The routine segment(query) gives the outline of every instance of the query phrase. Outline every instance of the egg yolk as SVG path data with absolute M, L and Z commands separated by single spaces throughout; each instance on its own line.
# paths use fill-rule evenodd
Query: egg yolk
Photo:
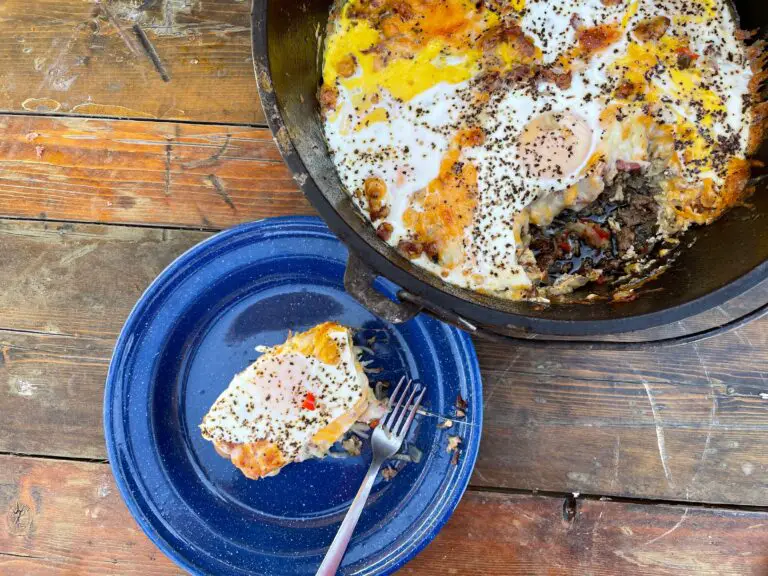
M 561 179 L 573 174 L 586 162 L 590 153 L 593 133 L 589 125 L 585 119 L 573 113 L 567 112 L 550 112 L 535 117 L 528 122 L 519 139 L 518 149 L 521 161 L 528 176 L 537 179 Z

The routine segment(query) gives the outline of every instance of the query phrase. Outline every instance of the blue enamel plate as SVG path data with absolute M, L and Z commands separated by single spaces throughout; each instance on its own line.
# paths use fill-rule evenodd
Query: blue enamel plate
M 177 259 L 152 283 L 131 312 L 117 343 L 107 378 L 104 418 L 109 460 L 122 496 L 139 525 L 163 552 L 194 575 L 314 575 L 372 459 L 367 441 L 359 457 L 315 459 L 287 466 L 276 476 L 255 481 L 246 478 L 202 438 L 197 425 L 231 378 L 257 358 L 256 346 L 282 343 L 290 330 L 302 331 L 329 319 L 357 329 L 357 341 L 371 350 L 370 380 L 395 382 L 404 374 L 428 386 L 423 410 L 407 440 L 413 461 L 393 460 L 392 465 L 398 473 L 388 481 L 379 476 L 339 572 L 346 575 L 390 574 L 401 567 L 435 536 L 454 510 L 469 481 L 480 441 L 482 413 L 481 382 L 475 351 L 466 334 L 423 315 L 397 327 L 379 320 L 343 291 L 343 280 L 347 251 L 318 218 L 290 217 L 256 222 L 225 231 L 196 246 Z M 457 465 L 446 449 L 449 435 L 461 436 L 463 449 Z M 468 402 L 465 418 L 454 419 L 458 395 Z M 379 278 L 376 288 L 393 298 L 397 287 Z M 456 421 L 450 429 L 437 428 L 444 416 Z

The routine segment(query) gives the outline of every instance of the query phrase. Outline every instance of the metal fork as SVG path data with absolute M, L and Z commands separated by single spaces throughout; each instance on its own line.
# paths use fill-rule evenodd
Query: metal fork
M 367 473 L 318 571 L 316 576 L 332 576 L 336 574 L 379 471 L 384 461 L 397 453 L 400 449 L 425 392 L 425 388 L 415 385 L 411 391 L 412 379 L 403 386 L 406 377 L 403 377 L 389 398 L 389 411 L 374 430 L 372 436 L 372 446 L 373 458 Z M 407 396 L 407 401 L 402 402 Z

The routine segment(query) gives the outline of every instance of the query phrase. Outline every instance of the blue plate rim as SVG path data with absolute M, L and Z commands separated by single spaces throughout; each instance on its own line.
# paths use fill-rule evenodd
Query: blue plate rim
M 328 228 L 320 217 L 300 215 L 265 218 L 240 224 L 214 234 L 189 248 L 178 256 L 161 271 L 144 291 L 133 306 L 122 327 L 111 356 L 106 379 L 102 413 L 108 461 L 119 492 L 131 515 L 144 533 L 167 557 L 192 575 L 208 576 L 191 563 L 153 527 L 152 520 L 162 522 L 161 518 L 150 517 L 141 510 L 117 457 L 114 441 L 113 409 L 111 401 L 120 382 L 118 378 L 119 359 L 123 356 L 136 324 L 140 319 L 142 310 L 147 306 L 154 293 L 179 269 L 202 253 L 232 237 L 254 232 L 260 229 L 285 228 L 324 236 L 342 242 Z M 464 366 L 473 385 L 472 400 L 476 407 L 473 411 L 474 426 L 470 427 L 473 433 L 462 454 L 462 465 L 456 489 L 450 497 L 447 505 L 421 539 L 380 574 L 392 574 L 410 561 L 432 541 L 452 515 L 466 491 L 477 460 L 482 433 L 483 415 L 482 380 L 475 348 L 468 334 L 450 326 L 456 337 L 456 344 L 460 345 L 469 362 Z

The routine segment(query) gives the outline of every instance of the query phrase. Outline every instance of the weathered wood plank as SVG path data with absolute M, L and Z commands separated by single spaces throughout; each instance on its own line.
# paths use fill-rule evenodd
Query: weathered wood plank
M 625 352 L 618 363 L 615 354 L 595 352 L 585 356 L 573 352 L 504 347 L 478 342 L 485 389 L 485 432 L 474 485 L 714 502 L 768 505 L 768 455 L 764 449 L 768 423 L 768 388 L 764 380 L 768 322 L 763 320 L 730 334 L 690 347 L 651 352 Z M 0 405 L 8 406 L 11 416 L 0 420 L 0 451 L 92 458 L 104 458 L 100 416 L 102 391 L 111 345 L 136 298 L 162 268 L 184 249 L 206 237 L 208 233 L 111 226 L 0 221 L 0 329 L 4 362 L 0 367 Z M 61 423 L 62 435 L 51 435 L 49 429 Z M 94 276 L 117 279 L 113 282 L 94 282 Z
M 250 42 L 250 3 L 237 0 L 221 0 L 133 2 L 129 0 L 92 1 L 70 0 L 6 0 L 0 4 L 0 35 L 4 40 L 0 48 L 0 111 L 53 112 L 99 116 L 174 119 L 251 124 L 263 122 L 252 65 Z M 145 53 L 141 50 L 131 26 L 137 22 L 146 32 L 171 78 L 165 83 Z
M 106 340 L 9 333 L 0 330 L 0 404 L 2 411 L 0 422 L 0 452 L 63 455 L 76 454 L 80 457 L 98 459 L 105 458 L 105 452 L 100 405 L 104 392 L 104 381 L 112 350 L 112 342 Z
M 220 228 L 273 215 L 310 213 L 311 209 L 284 165 L 268 129 L 92 119 L 0 115 L 3 138 L 0 142 L 0 215 L 68 220 Z
M 477 339 L 477 351 L 483 361 L 502 370 L 523 370 L 532 374 L 575 375 L 586 380 L 611 382 L 618 371 L 625 379 L 636 382 L 663 383 L 672 380 L 701 384 L 731 387 L 732 382 L 742 387 L 731 392 L 747 392 L 742 386 L 748 383 L 752 393 L 768 390 L 768 337 L 763 330 L 754 330 L 754 326 L 700 343 L 696 346 L 664 348 L 647 352 L 628 351 L 620 353 L 596 350 L 585 352 L 580 349 L 552 349 L 542 356 L 540 348 L 528 346 L 516 347 L 514 354 L 510 355 L 508 345 Z M 768 300 L 768 283 L 763 283 L 726 308 L 720 307 L 700 316 L 722 323 Z M 687 321 L 690 325 L 711 326 L 697 321 Z M 748 304 L 742 311 L 741 303 Z
M 704 420 L 694 428 L 681 428 L 675 421 L 656 429 L 651 415 L 636 417 L 633 421 L 617 424 L 602 422 L 583 424 L 583 414 L 570 426 L 561 417 L 556 424 L 545 420 L 523 424 L 505 419 L 498 409 L 485 413 L 496 420 L 484 426 L 484 441 L 473 482 L 477 486 L 526 488 L 534 490 L 568 490 L 582 493 L 722 503 L 766 505 L 767 463 L 764 455 L 766 429 L 750 430 L 738 425 L 718 425 L 709 430 Z M 728 414 L 731 420 L 738 420 L 738 411 Z M 567 405 L 559 402 L 555 407 L 567 409 Z M 517 386 L 510 393 L 521 391 Z
M 768 512 L 659 505 L 648 505 L 577 499 L 569 517 L 564 517 L 564 500 L 560 498 L 469 491 L 440 535 L 416 558 L 403 569 L 402 574 L 434 575 L 457 574 L 468 576 L 535 574 L 676 574 L 683 573 L 733 575 L 763 574 L 768 563 Z M 120 499 L 107 465 L 0 456 L 0 507 L 7 519 L 0 526 L 0 572 L 8 576 L 35 574 L 122 575 L 139 574 L 173 575 L 182 573 L 140 531 Z
M 95 463 L 59 462 L 0 455 L 0 504 L 6 521 L 0 524 L 0 571 L 5 575 L 52 574 L 138 574 L 178 575 L 184 573 L 154 547 L 131 518 L 117 491 L 108 465 Z
M 201 232 L 111 226 L 37 223 L 1 221 L 0 229 L 0 328 L 34 331 L 66 336 L 79 335 L 114 338 L 131 307 L 128 303 L 136 300 L 155 276 L 180 253 L 210 235 Z
M 100 458 L 105 456 L 100 407 L 106 373 L 113 346 L 114 331 L 127 314 L 127 309 L 113 301 L 117 291 L 135 300 L 156 274 L 181 252 L 210 234 L 200 232 L 62 224 L 53 226 L 43 223 L 28 225 L 15 222 L 0 225 L 0 328 L 13 327 L 43 332 L 38 334 L 0 330 L 0 404 L 3 416 L 0 420 L 0 451 Z M 23 327 L 15 319 L 28 312 L 30 322 Z M 45 304 L 33 311 L 24 303 L 34 301 Z M 67 321 L 73 311 L 81 319 L 74 323 Z M 60 288 L 66 284 L 74 287 L 63 293 Z M 73 338 L 81 330 L 87 333 L 85 337 Z

